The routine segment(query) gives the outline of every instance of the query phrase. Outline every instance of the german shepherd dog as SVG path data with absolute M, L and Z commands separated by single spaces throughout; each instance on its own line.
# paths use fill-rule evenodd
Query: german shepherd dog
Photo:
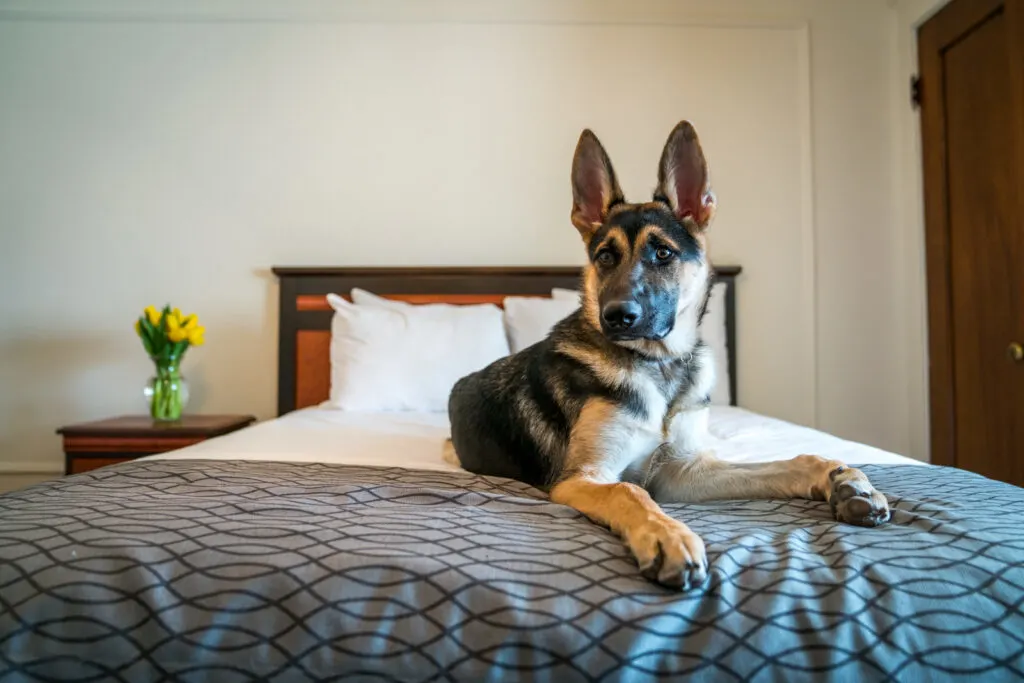
M 706 446 L 709 394 L 715 380 L 711 354 L 701 340 L 701 321 L 707 305 L 713 274 L 708 258 L 706 232 L 717 207 L 705 159 L 694 126 L 683 120 L 671 131 L 660 159 L 657 188 L 650 203 L 626 203 L 607 154 L 591 130 L 581 132 L 572 166 L 572 221 L 586 246 L 580 309 L 557 324 L 546 339 L 457 381 L 449 398 L 451 441 L 445 452 L 469 472 L 517 479 L 547 491 L 552 501 L 570 506 L 619 535 L 634 556 L 644 577 L 683 590 L 704 583 L 709 567 L 704 543 L 688 526 L 666 514 L 657 503 L 689 503 L 724 499 L 801 498 L 827 501 L 837 521 L 873 527 L 889 520 L 888 503 L 861 471 L 813 454 L 764 464 L 735 464 L 716 459 Z

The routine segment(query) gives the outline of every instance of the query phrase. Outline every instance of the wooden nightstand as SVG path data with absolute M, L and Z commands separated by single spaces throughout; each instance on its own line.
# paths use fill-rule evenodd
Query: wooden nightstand
M 138 457 L 171 451 L 244 428 L 254 422 L 256 418 L 250 415 L 185 415 L 179 421 L 168 423 L 154 421 L 148 416 L 126 416 L 66 426 L 56 431 L 63 436 L 63 447 L 65 454 L 65 474 L 74 474 L 113 464 L 130 461 Z

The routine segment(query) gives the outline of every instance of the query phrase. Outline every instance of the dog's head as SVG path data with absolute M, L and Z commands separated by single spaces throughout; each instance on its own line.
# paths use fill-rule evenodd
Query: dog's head
M 650 202 L 635 204 L 625 202 L 609 158 L 597 137 L 589 130 L 582 131 L 572 165 L 573 206 L 571 218 L 586 244 L 588 263 L 585 268 L 582 307 L 587 320 L 613 342 L 653 355 L 673 354 L 692 348 L 697 323 L 706 303 L 711 271 L 706 256 L 706 229 L 714 216 L 716 201 L 709 184 L 708 168 L 694 127 L 685 120 L 674 127 L 663 149 L 658 172 L 658 185 Z

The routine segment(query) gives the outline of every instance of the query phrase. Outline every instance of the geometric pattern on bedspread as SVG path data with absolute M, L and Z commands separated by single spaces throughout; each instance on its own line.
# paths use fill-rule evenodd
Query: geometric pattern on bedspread
M 0 680 L 125 680 L 285 681 L 322 679 L 428 681 L 458 680 L 641 681 L 689 674 L 688 680 L 859 681 L 1015 680 L 1024 675 L 1024 490 L 955 469 L 872 465 L 862 468 L 891 500 L 892 523 L 867 530 L 834 522 L 824 502 L 780 500 L 667 506 L 669 513 L 687 522 L 706 541 L 712 570 L 707 585 L 683 594 L 642 580 L 618 538 L 526 485 L 503 479 L 386 468 L 230 461 L 152 461 L 109 467 L 0 497 Z

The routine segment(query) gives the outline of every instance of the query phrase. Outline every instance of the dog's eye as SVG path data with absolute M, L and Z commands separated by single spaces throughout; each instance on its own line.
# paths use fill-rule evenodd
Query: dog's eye
M 606 250 L 598 254 L 596 260 L 598 264 L 605 266 L 611 266 L 614 262 L 614 256 L 611 252 Z
M 665 247 L 661 247 L 656 250 L 656 258 L 660 261 L 666 261 L 673 257 L 673 252 L 669 249 Z

